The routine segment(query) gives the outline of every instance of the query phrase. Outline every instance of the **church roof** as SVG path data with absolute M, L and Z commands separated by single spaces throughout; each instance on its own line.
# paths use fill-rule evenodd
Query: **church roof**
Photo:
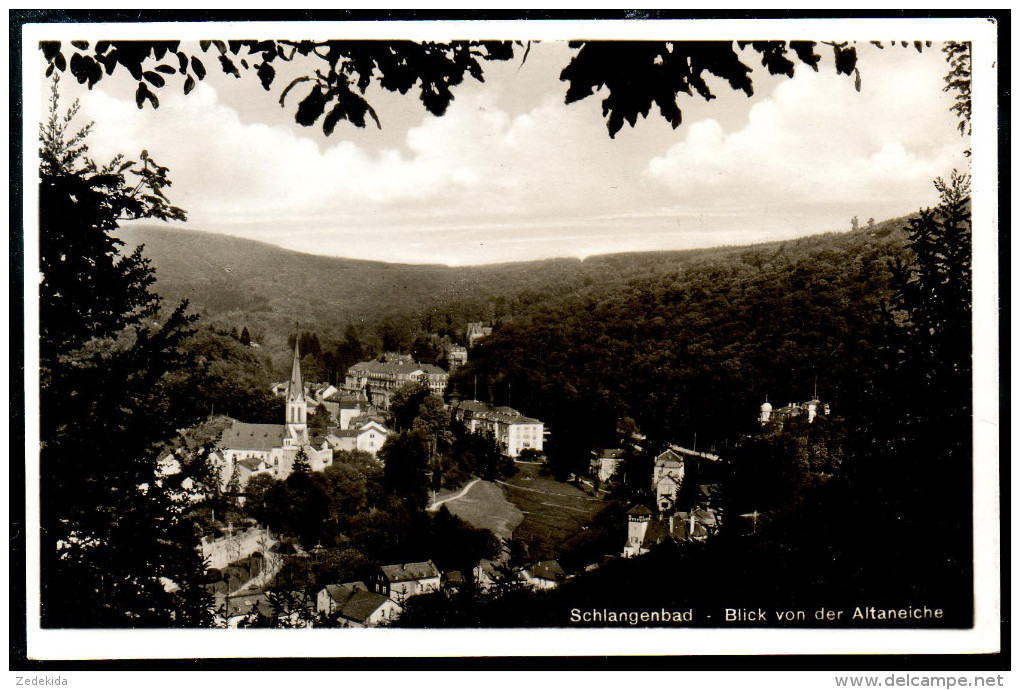
M 628 511 L 627 515 L 644 516 L 650 516 L 653 514 L 652 511 L 643 505 L 638 504 L 633 507 Z
M 286 430 L 285 424 L 257 424 L 234 421 L 232 425 L 223 431 L 220 444 L 223 449 L 247 450 L 268 451 L 282 446 L 282 440 Z

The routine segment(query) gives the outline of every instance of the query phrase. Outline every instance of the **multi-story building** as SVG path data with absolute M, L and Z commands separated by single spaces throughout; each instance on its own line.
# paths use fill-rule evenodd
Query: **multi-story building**
M 466 335 L 468 348 L 472 348 L 478 340 L 491 335 L 493 329 L 485 322 L 467 322 Z
M 377 593 L 390 598 L 398 604 L 402 604 L 411 597 L 440 591 L 441 579 L 441 574 L 432 561 L 428 561 L 388 565 L 384 565 L 379 568 L 371 582 L 372 590 Z
M 468 357 L 468 352 L 466 347 L 458 345 L 451 345 L 447 351 L 447 358 L 448 370 L 450 374 L 454 373 L 457 368 L 466 364 Z
M 545 433 L 544 423 L 537 419 L 526 417 L 511 407 L 494 407 L 487 403 L 472 400 L 459 402 L 454 408 L 455 417 L 464 423 L 469 432 L 481 434 L 496 441 L 502 453 L 510 457 L 517 457 L 528 448 L 542 453 Z
M 388 410 L 393 393 L 409 383 L 419 383 L 427 386 L 435 395 L 444 396 L 449 377 L 447 372 L 432 364 L 420 364 L 408 355 L 388 353 L 381 358 L 356 364 L 348 369 L 344 389 L 352 393 L 365 393 L 373 404 Z

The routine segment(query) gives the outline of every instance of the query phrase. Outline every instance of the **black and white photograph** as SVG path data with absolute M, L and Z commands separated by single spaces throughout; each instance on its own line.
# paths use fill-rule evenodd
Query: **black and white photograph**
M 289 21 L 43 21 L 21 20 L 21 95 L 23 228 L 24 476 L 22 517 L 28 659 L 773 654 L 993 654 L 1001 650 L 998 121 L 995 18 L 499 20 Z

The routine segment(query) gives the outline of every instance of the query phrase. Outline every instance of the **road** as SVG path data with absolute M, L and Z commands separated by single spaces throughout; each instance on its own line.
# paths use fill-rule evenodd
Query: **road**
M 458 493 L 432 503 L 427 509 L 429 512 L 433 512 L 438 509 L 438 507 L 447 502 L 461 498 L 464 495 L 477 483 L 482 480 L 479 477 L 470 482 Z

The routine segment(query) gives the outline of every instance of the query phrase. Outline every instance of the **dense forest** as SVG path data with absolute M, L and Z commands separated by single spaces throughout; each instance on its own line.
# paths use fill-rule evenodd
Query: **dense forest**
M 903 221 L 888 221 L 869 229 L 747 247 L 704 250 L 676 257 L 658 274 L 636 277 L 612 269 L 615 262 L 626 265 L 628 257 L 604 257 L 607 278 L 566 292 L 548 292 L 537 299 L 514 300 L 510 317 L 473 351 L 468 365 L 456 373 L 453 384 L 468 392 L 477 376 L 479 390 L 498 404 L 510 403 L 545 421 L 551 430 L 550 451 L 576 470 L 594 448 L 618 446 L 618 421 L 629 417 L 655 443 L 671 442 L 708 449 L 728 448 L 757 427 L 758 408 L 767 398 L 778 405 L 809 400 L 815 392 L 840 415 L 860 412 L 874 383 L 868 376 L 889 324 L 892 265 L 906 255 Z
M 302 254 L 258 242 L 210 233 L 130 224 L 117 230 L 127 249 L 141 244 L 156 269 L 156 289 L 169 300 L 188 299 L 192 309 L 203 314 L 204 322 L 224 331 L 248 332 L 247 340 L 259 344 L 259 355 L 270 368 L 265 377 L 284 376 L 289 369 L 295 330 L 303 333 L 302 341 L 316 348 L 302 365 L 312 379 L 339 381 L 349 365 L 385 351 L 413 352 L 419 361 L 444 364 L 445 344 L 463 344 L 467 321 L 488 321 L 498 328 L 512 317 L 563 299 L 567 307 L 637 286 L 655 293 L 686 266 L 725 262 L 750 252 L 760 271 L 772 264 L 775 271 L 793 260 L 801 245 L 795 242 L 763 245 L 756 247 L 623 254 L 469 267 L 388 264 Z M 830 252 L 843 251 L 836 235 L 820 242 L 819 252 L 831 242 Z M 891 227 L 883 224 L 867 231 L 882 234 Z

